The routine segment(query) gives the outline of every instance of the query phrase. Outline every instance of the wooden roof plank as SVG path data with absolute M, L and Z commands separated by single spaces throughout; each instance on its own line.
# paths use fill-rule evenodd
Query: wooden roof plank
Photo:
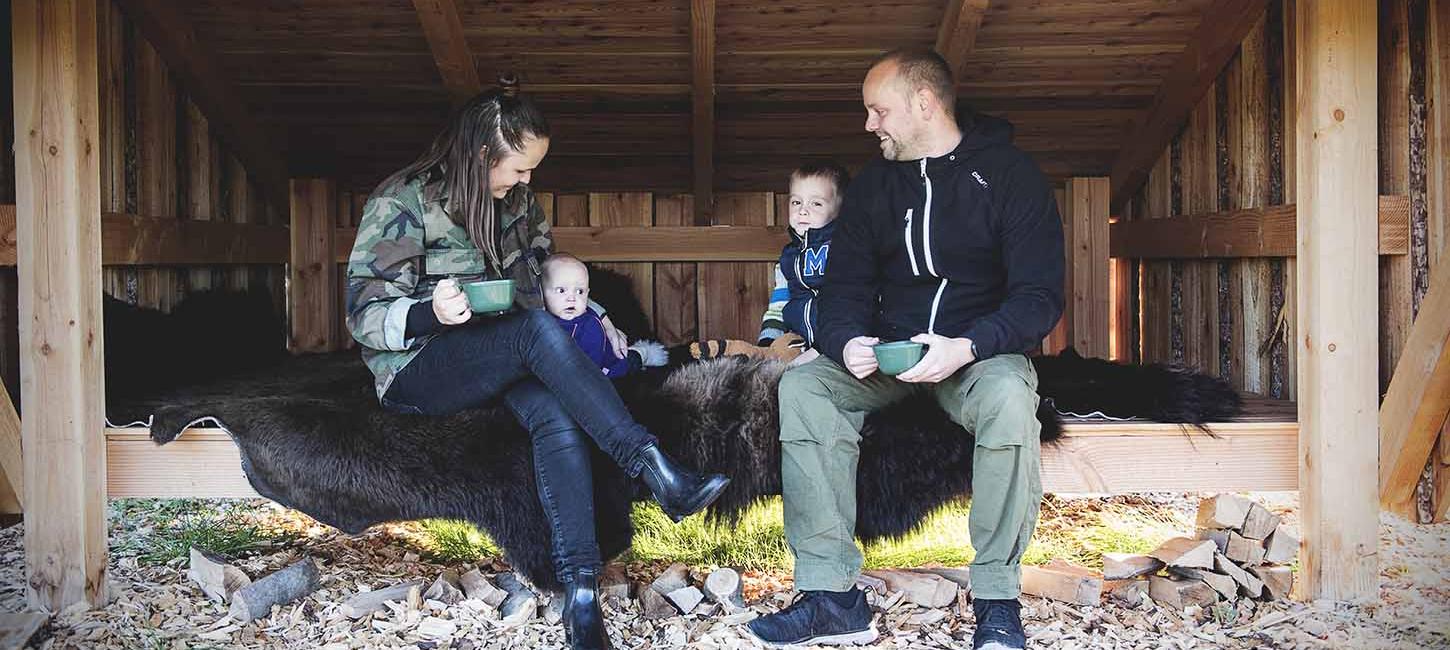
M 968 56 L 975 46 L 976 38 L 988 5 L 988 0 L 949 0 L 937 38 L 935 47 L 936 51 L 944 57 L 951 69 L 954 80 L 960 79 L 960 74 Z
M 412 0 L 442 80 L 454 102 L 461 103 L 481 91 L 482 87 L 473 56 L 468 45 L 454 0 Z
M 1124 146 L 1112 167 L 1111 178 L 1112 207 L 1116 211 L 1147 178 L 1149 170 L 1183 124 L 1191 111 L 1235 53 L 1242 40 L 1263 15 L 1267 0 L 1219 0 L 1204 9 L 1198 28 L 1171 70 L 1165 75 L 1152 104 L 1143 117 L 1124 137 Z

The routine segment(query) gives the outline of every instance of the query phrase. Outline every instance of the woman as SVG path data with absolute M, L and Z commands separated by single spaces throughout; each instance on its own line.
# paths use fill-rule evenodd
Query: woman
M 610 648 L 595 592 L 602 560 L 596 539 L 589 443 L 598 445 L 631 476 L 642 478 L 666 513 L 677 520 L 704 508 L 720 494 L 729 480 L 721 475 L 702 476 L 675 463 L 658 448 L 655 437 L 632 419 L 609 381 L 541 306 L 540 260 L 554 249 L 548 224 L 527 183 L 549 148 L 549 126 L 534 104 L 507 80 L 463 104 L 421 158 L 384 180 L 369 199 L 348 264 L 348 326 L 374 376 L 382 406 L 396 412 L 441 415 L 479 406 L 501 397 L 531 435 L 538 492 L 551 527 L 555 568 L 566 589 L 564 623 L 573 648 Z M 518 309 L 499 316 L 472 315 L 454 277 L 513 278 Z M 624 336 L 606 322 L 616 355 L 624 355 Z

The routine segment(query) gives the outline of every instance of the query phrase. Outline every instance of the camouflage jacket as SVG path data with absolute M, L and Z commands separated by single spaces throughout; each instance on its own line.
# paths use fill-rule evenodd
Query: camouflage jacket
M 538 308 L 543 306 L 539 263 L 554 247 L 546 217 L 527 185 L 516 186 L 499 204 L 502 235 L 499 241 L 502 270 L 489 267 L 485 255 L 470 242 L 465 229 L 452 221 L 445 209 L 446 199 L 440 182 L 421 179 L 377 189 L 367 202 L 347 266 L 346 324 L 353 338 L 361 344 L 363 359 L 373 373 L 378 397 L 385 393 L 397 373 L 415 357 L 433 335 L 405 339 L 406 317 L 413 304 L 430 299 L 437 282 L 450 276 L 464 280 L 514 278 L 516 290 L 515 308 Z

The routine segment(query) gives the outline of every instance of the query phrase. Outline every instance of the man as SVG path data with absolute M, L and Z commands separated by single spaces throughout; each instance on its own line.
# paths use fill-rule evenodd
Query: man
M 854 539 L 856 474 L 861 426 L 867 413 L 918 391 L 930 391 L 947 414 L 975 436 L 969 533 L 977 554 L 971 566 L 976 624 L 974 649 L 1024 648 L 1020 611 L 1020 560 L 1034 528 L 1041 496 L 1035 369 L 1023 354 L 1035 346 L 1060 318 L 1063 300 L 1063 237 L 1059 217 L 1047 183 L 1029 157 L 1010 144 L 1011 125 L 993 118 L 955 119 L 953 79 L 945 62 L 934 52 L 901 50 L 885 54 L 869 71 L 863 85 L 867 130 L 879 138 L 884 160 L 873 160 L 850 185 L 839 221 L 821 303 L 818 340 L 823 357 L 787 372 L 779 383 L 785 532 L 795 558 L 795 585 L 802 595 L 788 608 L 750 623 L 753 633 L 772 644 L 859 644 L 877 638 L 863 593 L 854 586 L 863 559 Z M 907 338 L 930 346 L 918 364 L 894 378 L 878 374 L 873 344 Z

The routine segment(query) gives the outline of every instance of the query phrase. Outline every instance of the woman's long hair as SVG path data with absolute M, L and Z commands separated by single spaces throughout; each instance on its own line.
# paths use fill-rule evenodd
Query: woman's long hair
M 446 208 L 451 219 L 466 230 L 472 243 L 484 254 L 491 265 L 501 273 L 497 208 L 489 189 L 491 169 L 504 153 L 522 151 L 525 140 L 531 137 L 549 138 L 549 125 L 541 112 L 529 97 L 519 94 L 517 80 L 511 76 L 500 76 L 498 87 L 479 93 L 458 108 L 424 154 L 411 164 L 388 177 L 379 187 L 388 187 L 409 182 L 421 176 L 443 175 Z

